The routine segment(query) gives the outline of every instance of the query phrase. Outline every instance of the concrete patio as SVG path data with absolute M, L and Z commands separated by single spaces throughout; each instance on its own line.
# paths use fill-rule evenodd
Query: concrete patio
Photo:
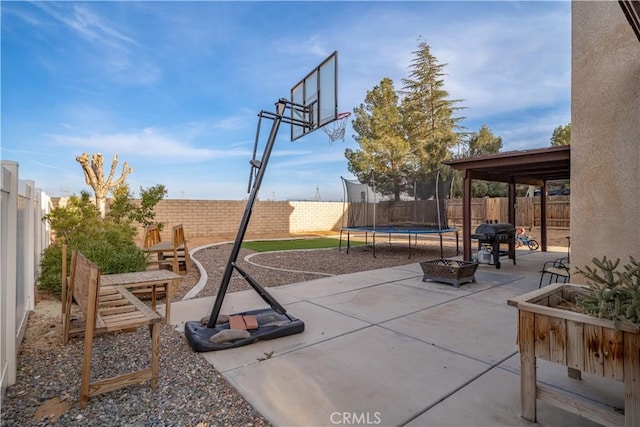
M 477 283 L 464 284 L 457 288 L 447 284 L 422 281 L 422 272 L 418 263 L 397 267 L 331 277 L 268 289 L 291 314 L 305 322 L 306 329 L 303 333 L 229 350 L 201 353 L 248 401 L 275 426 L 377 425 L 392 426 L 529 426 L 534 424 L 520 417 L 520 395 L 519 356 L 516 343 L 517 309 L 506 305 L 509 298 L 537 289 L 540 269 L 545 261 L 566 255 L 566 248 L 552 252 L 517 251 L 517 265 L 503 259 L 501 270 L 481 263 L 476 274 Z M 624 406 L 623 384 L 583 374 L 581 381 L 568 378 L 565 367 L 538 360 L 538 381 L 619 408 Z M 172 321 L 179 330 L 185 322 L 209 315 L 214 299 L 209 297 L 173 303 Z M 594 426 L 598 424 L 538 401 L 538 426 Z M 229 314 L 266 306 L 254 291 L 227 294 L 222 312 Z

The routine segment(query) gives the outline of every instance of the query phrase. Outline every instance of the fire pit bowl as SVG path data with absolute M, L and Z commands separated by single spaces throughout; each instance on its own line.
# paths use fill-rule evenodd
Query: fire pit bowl
M 475 275 L 478 266 L 478 262 L 471 262 L 443 259 L 435 259 L 419 263 L 424 273 L 422 281 L 425 282 L 429 280 L 451 284 L 457 288 L 460 284 L 468 282 L 476 282 Z

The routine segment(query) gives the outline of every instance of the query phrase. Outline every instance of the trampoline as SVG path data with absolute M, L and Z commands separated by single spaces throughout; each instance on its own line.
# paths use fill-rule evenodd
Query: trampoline
M 444 253 L 443 234 L 451 233 L 455 235 L 456 247 L 456 255 L 459 255 L 459 234 L 457 228 L 449 228 L 443 229 L 432 226 L 422 226 L 416 225 L 402 226 L 388 225 L 379 227 L 369 226 L 342 227 L 339 247 L 342 248 L 343 232 L 347 234 L 346 243 L 346 251 L 349 253 L 351 233 L 365 233 L 365 245 L 368 245 L 368 235 L 371 234 L 372 240 L 372 251 L 374 258 L 376 255 L 376 234 L 386 234 L 390 240 L 392 235 L 406 235 L 408 239 L 408 256 L 411 257 L 411 251 L 412 247 L 411 236 L 415 237 L 413 247 L 417 246 L 418 236 L 435 235 L 439 236 L 440 254 L 441 258 L 444 258 Z
M 342 249 L 344 233 L 346 236 L 346 249 L 348 254 L 350 247 L 352 234 L 356 233 L 365 235 L 365 245 L 369 245 L 368 238 L 370 233 L 373 257 L 376 257 L 376 234 L 386 234 L 390 244 L 393 236 L 406 234 L 408 241 L 408 256 L 411 257 L 413 247 L 418 245 L 418 237 L 437 236 L 440 246 L 440 256 L 444 259 L 444 234 L 454 234 L 456 244 L 456 254 L 459 254 L 459 236 L 457 228 L 448 226 L 445 198 L 449 196 L 452 180 L 442 179 L 439 170 L 421 182 L 414 182 L 413 187 L 399 200 L 385 200 L 385 196 L 376 190 L 376 184 L 372 173 L 367 184 L 355 180 L 348 180 L 342 177 L 344 190 L 343 223 L 341 228 L 339 248 Z

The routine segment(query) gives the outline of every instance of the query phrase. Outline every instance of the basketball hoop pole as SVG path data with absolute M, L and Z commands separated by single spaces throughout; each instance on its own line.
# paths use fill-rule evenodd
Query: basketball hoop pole
M 208 321 L 207 328 L 214 328 L 220 312 L 234 268 L 239 272 L 264 300 L 278 313 L 285 315 L 287 311 L 269 293 L 252 279 L 236 265 L 237 258 L 248 226 L 251 215 L 266 169 L 284 113 L 287 103 L 286 101 L 281 99 L 276 104 L 276 114 L 268 114 L 260 113 L 260 119 L 264 116 L 273 119 L 273 123 L 264 151 L 261 161 L 259 163 L 253 162 L 251 167 L 258 167 L 258 172 L 249 196 L 233 247 L 228 260 L 217 296 Z
M 291 124 L 291 141 L 295 140 L 338 119 L 337 100 L 337 51 L 335 51 L 301 81 L 292 88 L 290 100 L 282 98 L 276 101 L 276 112 L 260 111 L 259 117 L 248 185 L 249 195 L 238 230 L 209 318 L 185 322 L 184 327 L 186 339 L 195 351 L 215 351 L 247 345 L 262 340 L 269 340 L 303 332 L 305 328 L 304 322 L 287 313 L 284 307 L 237 263 L 239 254 L 268 164 L 281 123 Z M 222 319 L 218 322 L 225 297 L 234 271 L 238 272 L 270 307 L 246 311 L 229 315 L 227 322 Z M 262 158 L 255 158 L 259 141 L 260 129 L 263 117 L 273 121 L 270 133 L 266 142 Z M 287 108 L 291 114 L 284 115 Z

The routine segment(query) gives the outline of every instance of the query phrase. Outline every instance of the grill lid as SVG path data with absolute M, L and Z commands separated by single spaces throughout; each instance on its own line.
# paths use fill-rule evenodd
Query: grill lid
M 478 226 L 475 231 L 476 234 L 482 234 L 488 237 L 491 236 L 495 236 L 499 234 L 509 234 L 515 232 L 515 228 L 512 224 L 508 223 L 483 223 Z

